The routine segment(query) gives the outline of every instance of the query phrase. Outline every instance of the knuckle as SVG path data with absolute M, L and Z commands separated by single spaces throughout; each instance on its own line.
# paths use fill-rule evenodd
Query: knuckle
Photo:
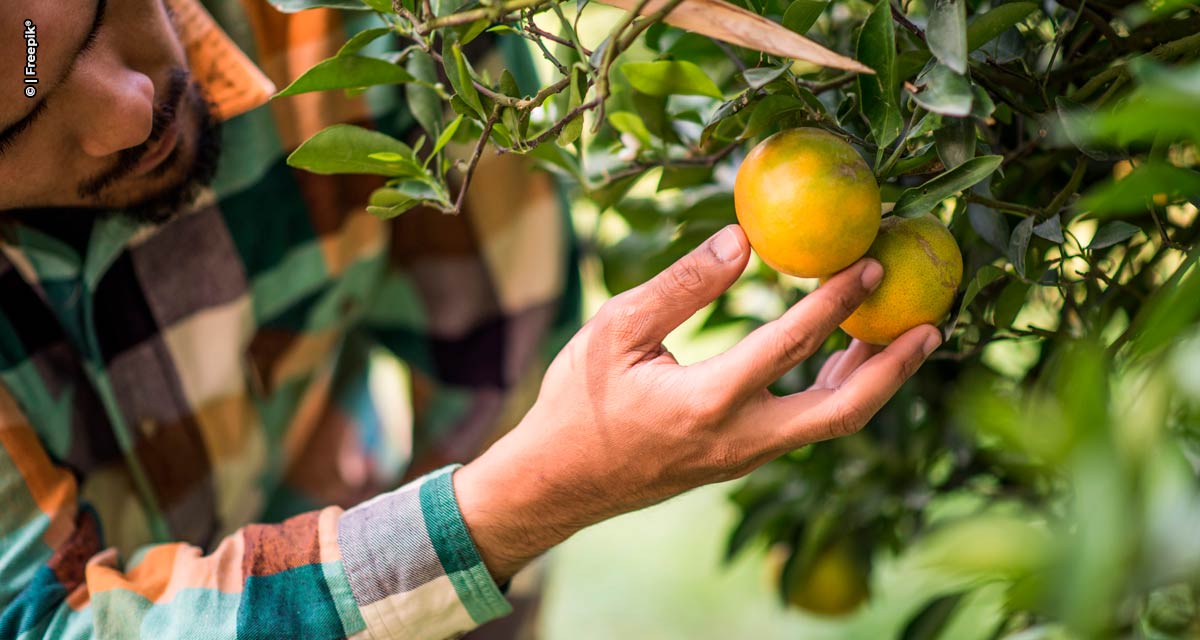
M 862 302 L 862 297 L 859 289 L 840 288 L 831 292 L 826 308 L 826 315 L 830 317 L 834 317 L 840 320 L 846 318 L 854 312 Z
M 732 403 L 726 396 L 724 392 L 712 391 L 714 392 L 703 393 L 691 406 L 692 417 L 695 422 L 706 425 L 716 424 L 724 420 L 728 414 Z
M 791 332 L 785 336 L 780 349 L 785 359 L 790 362 L 799 362 L 805 360 L 813 354 L 820 345 L 815 335 L 811 331 L 804 330 L 796 332 Z
M 618 295 L 604 304 L 598 312 L 596 317 L 598 326 L 614 337 L 627 337 L 637 335 L 640 326 L 644 319 L 637 306 L 627 292 Z
M 901 380 L 906 380 L 916 373 L 923 361 L 916 353 L 908 357 L 904 358 L 900 365 Z
M 835 438 L 847 436 L 857 432 L 865 426 L 867 420 L 861 415 L 861 411 L 853 407 L 842 407 L 833 411 L 827 416 L 826 421 L 830 438 Z
M 681 294 L 695 294 L 702 290 L 704 283 L 704 276 L 700 268 L 694 261 L 684 260 L 674 265 L 663 274 L 664 278 L 661 294 L 669 297 Z
M 713 477 L 719 481 L 734 479 L 744 472 L 746 457 L 736 448 L 727 444 L 720 444 L 711 448 L 708 454 L 708 466 Z

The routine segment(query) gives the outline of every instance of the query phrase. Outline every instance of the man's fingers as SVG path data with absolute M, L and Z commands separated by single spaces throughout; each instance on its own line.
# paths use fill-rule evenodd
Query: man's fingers
M 626 347 L 646 344 L 657 345 L 673 330 L 731 286 L 745 268 L 749 257 L 748 242 L 739 225 L 729 225 L 719 231 L 694 250 L 645 283 L 615 297 L 607 303 L 600 312 L 608 316 L 610 336 Z
M 838 361 L 835 368 L 828 375 L 826 387 L 837 388 L 862 364 L 870 358 L 883 350 L 883 347 L 854 339 L 846 351 L 846 356 Z
M 832 277 L 812 293 L 808 294 L 779 318 L 758 328 L 729 350 L 697 365 L 719 375 L 742 394 L 755 392 L 765 387 L 814 353 L 834 329 L 849 316 L 878 284 L 883 275 L 881 264 L 872 259 L 862 259 Z
M 814 388 L 824 388 L 829 387 L 828 381 L 831 375 L 846 352 L 845 350 L 838 350 L 831 354 L 822 365 L 812 386 Z
M 780 451 L 790 450 L 814 442 L 847 435 L 861 429 L 895 393 L 906 380 L 914 374 L 927 357 L 941 342 L 940 332 L 931 325 L 922 325 L 908 331 L 884 349 L 860 364 L 836 390 L 817 390 L 802 392 L 764 403 L 761 424 L 782 425 L 778 432 Z

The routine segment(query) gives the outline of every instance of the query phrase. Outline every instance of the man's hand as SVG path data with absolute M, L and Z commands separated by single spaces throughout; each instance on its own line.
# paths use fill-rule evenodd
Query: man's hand
M 584 527 L 619 514 L 639 509 L 700 485 L 739 477 L 777 456 L 810 443 L 853 433 L 864 425 L 940 343 L 940 333 L 929 324 L 914 328 L 883 349 L 858 342 L 829 358 L 811 389 L 779 398 L 766 387 L 817 351 L 826 338 L 882 280 L 882 266 L 866 258 L 838 273 L 778 319 L 760 327 L 729 350 L 702 362 L 682 367 L 661 343 L 668 333 L 727 289 L 744 270 L 750 253 L 741 227 L 730 225 L 647 283 L 612 298 L 575 336 L 548 368 L 537 402 L 519 425 L 478 458 L 454 474 L 459 507 L 487 567 L 501 583 L 525 563 Z

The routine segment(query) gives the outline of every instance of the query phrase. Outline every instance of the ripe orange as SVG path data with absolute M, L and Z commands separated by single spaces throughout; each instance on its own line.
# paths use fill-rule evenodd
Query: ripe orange
M 961 280 L 963 268 L 961 253 L 951 233 L 939 219 L 928 213 L 915 218 L 887 217 L 882 221 L 878 235 L 866 255 L 880 261 L 884 270 L 883 280 L 879 286 L 841 326 L 851 336 L 872 344 L 887 345 L 909 329 L 924 323 L 936 324 L 942 321 L 949 311 Z
M 877 234 L 881 214 L 879 189 L 871 169 L 851 146 L 836 136 L 817 128 L 800 128 L 781 131 L 767 138 L 753 148 L 740 167 L 735 181 L 734 198 L 737 217 L 751 244 L 762 260 L 778 271 L 798 277 L 816 277 L 830 275 L 852 264 L 865 253 Z

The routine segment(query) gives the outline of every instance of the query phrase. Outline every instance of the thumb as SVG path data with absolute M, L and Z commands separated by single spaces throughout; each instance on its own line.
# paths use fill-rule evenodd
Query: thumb
M 610 303 L 619 317 L 636 319 L 623 333 L 631 340 L 639 344 L 658 344 L 673 330 L 731 286 L 745 268 L 749 257 L 748 242 L 740 226 L 733 224 L 723 228 L 694 250 L 648 281 L 614 298 Z

